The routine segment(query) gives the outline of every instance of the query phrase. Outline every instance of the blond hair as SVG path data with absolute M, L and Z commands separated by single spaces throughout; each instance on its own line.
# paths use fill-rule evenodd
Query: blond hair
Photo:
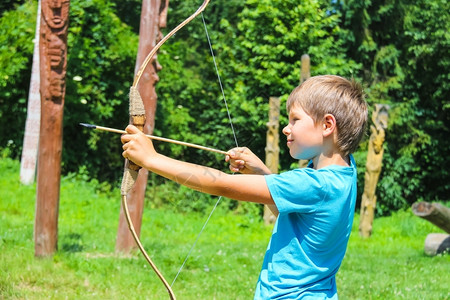
M 351 81 L 339 76 L 331 75 L 324 75 L 310 78 L 293 90 L 288 99 L 286 105 L 288 113 L 292 107 L 298 105 L 314 120 L 316 124 L 321 121 L 326 114 L 331 114 L 335 117 L 337 128 L 337 141 L 336 146 L 343 155 L 347 155 L 355 151 L 365 133 L 367 121 L 367 106 L 364 93 L 361 85 L 352 79 Z

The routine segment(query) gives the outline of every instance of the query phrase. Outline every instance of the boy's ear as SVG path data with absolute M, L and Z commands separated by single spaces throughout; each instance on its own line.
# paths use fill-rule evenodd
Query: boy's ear
M 336 124 L 336 118 L 331 114 L 326 114 L 323 119 L 323 133 L 324 137 L 326 137 L 330 135 L 334 132 L 335 132 L 337 127 Z

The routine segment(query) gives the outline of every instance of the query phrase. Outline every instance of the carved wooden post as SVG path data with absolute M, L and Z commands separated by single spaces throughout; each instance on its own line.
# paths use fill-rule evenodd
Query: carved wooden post
M 385 105 L 377 104 L 375 106 L 375 110 L 372 115 L 372 120 L 375 125 L 371 125 L 371 131 L 372 133 L 370 137 L 369 144 L 366 166 L 364 191 L 362 197 L 360 216 L 359 232 L 362 237 L 370 237 L 372 230 L 372 226 L 374 218 L 374 212 L 376 204 L 376 197 L 375 192 L 382 166 L 382 159 L 384 151 L 383 149 L 383 145 L 385 138 L 385 129 L 387 128 L 388 120 L 388 112 L 389 106 Z
M 67 35 L 69 12 L 69 0 L 41 0 L 40 50 L 40 79 L 41 107 L 40 139 L 37 178 L 35 229 L 35 256 L 44 256 L 51 255 L 57 248 L 57 237 L 60 177 L 61 166 L 63 113 L 65 90 L 65 80 L 67 57 Z
M 21 158 L 20 179 L 21 183 L 26 185 L 34 183 L 36 169 L 39 141 L 40 115 L 40 95 L 39 90 L 40 88 L 39 45 L 41 9 L 41 1 L 38 1 L 38 8 L 36 26 L 36 30 L 34 42 L 34 48 L 33 59 L 27 109 L 27 116 L 24 135 L 22 155 Z
M 276 97 L 270 97 L 269 102 L 269 121 L 267 124 L 268 129 L 266 137 L 266 149 L 265 147 L 266 156 L 265 163 L 272 173 L 278 173 L 279 157 L 279 127 L 280 105 L 280 99 Z M 263 217 L 265 224 L 272 224 L 275 222 L 276 218 L 268 207 L 264 205 L 264 217 Z
M 310 58 L 308 54 L 303 54 L 301 58 L 301 66 L 300 79 L 299 83 L 301 84 L 309 78 L 310 78 Z M 306 168 L 309 162 L 308 160 L 299 160 L 299 168 Z
M 311 76 L 310 73 L 310 58 L 308 54 L 303 54 L 301 58 L 301 71 L 300 80 L 300 84 L 307 80 Z
M 138 52 L 135 69 L 136 73 L 148 54 L 162 37 L 160 29 L 166 27 L 167 12 L 169 0 L 143 0 L 142 4 L 141 15 Z M 161 68 L 155 56 L 154 60 L 147 67 L 142 75 L 138 85 L 138 89 L 144 104 L 146 115 L 146 121 L 144 127 L 144 132 L 152 135 L 154 127 L 154 120 L 157 103 L 157 95 L 155 90 L 155 86 L 159 80 L 157 73 Z M 139 237 L 141 228 L 145 194 L 148 176 L 148 171 L 141 167 L 138 177 L 134 186 L 128 194 L 128 205 L 130 216 L 136 231 Z M 137 246 L 129 230 L 122 207 L 121 207 L 119 219 L 119 224 L 116 243 L 116 250 L 122 252 L 128 252 Z

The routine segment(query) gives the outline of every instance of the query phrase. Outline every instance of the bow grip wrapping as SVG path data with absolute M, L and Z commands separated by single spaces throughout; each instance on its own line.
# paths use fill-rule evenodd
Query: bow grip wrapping
M 131 120 L 131 124 L 135 125 L 139 130 L 143 131 L 145 122 L 145 110 L 143 102 L 139 92 L 136 87 L 132 86 L 130 89 L 129 98 L 129 112 Z M 126 158 L 124 170 L 124 175 L 122 180 L 121 191 L 121 195 L 127 195 L 136 181 L 139 171 L 141 167 L 137 165 L 133 162 L 127 159 Z

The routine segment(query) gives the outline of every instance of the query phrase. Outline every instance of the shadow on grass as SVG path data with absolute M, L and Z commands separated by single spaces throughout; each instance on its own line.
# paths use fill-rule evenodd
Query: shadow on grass
M 70 234 L 63 235 L 61 239 L 63 241 L 61 247 L 61 251 L 71 253 L 81 252 L 85 249 L 84 248 L 81 237 L 82 237 L 82 235 L 77 233 L 68 233 Z

